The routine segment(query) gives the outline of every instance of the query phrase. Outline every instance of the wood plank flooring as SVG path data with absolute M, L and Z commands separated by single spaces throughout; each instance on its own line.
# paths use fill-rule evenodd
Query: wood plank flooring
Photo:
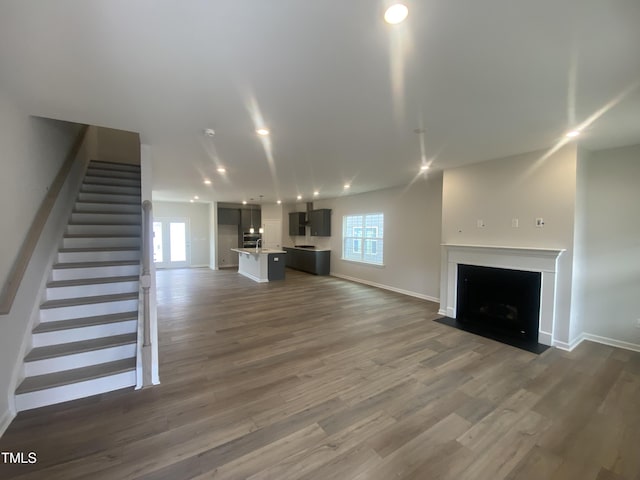
M 0 465 L 0 478 L 64 480 L 81 479 L 310 479 L 372 480 L 465 479 L 640 480 L 640 354 L 586 342 L 570 354 L 553 348 L 538 356 L 433 322 L 438 306 L 432 303 L 329 277 L 318 277 L 288 270 L 286 281 L 259 285 L 232 272 L 197 269 L 158 272 L 159 330 L 162 385 L 141 391 L 126 390 L 19 414 L 0 441 L 0 452 L 37 452 L 36 465 Z

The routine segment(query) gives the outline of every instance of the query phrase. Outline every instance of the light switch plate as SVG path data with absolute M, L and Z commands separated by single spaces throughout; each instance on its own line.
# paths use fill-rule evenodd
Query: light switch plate
M 542 218 L 536 218 L 536 227 L 541 228 L 544 226 L 544 219 Z
M 517 218 L 513 218 L 511 222 L 512 229 L 513 228 L 518 228 L 519 226 L 519 219 Z

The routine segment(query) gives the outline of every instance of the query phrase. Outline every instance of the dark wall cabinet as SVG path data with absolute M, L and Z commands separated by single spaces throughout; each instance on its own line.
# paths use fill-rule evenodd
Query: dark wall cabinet
M 329 275 L 330 271 L 330 251 L 325 251 L 307 250 L 295 248 L 283 247 L 286 252 L 286 266 L 295 269 L 318 275 Z
M 317 210 L 313 210 L 308 213 L 308 223 L 310 227 L 310 232 L 311 236 L 331 236 L 331 209 L 319 209 Z
M 223 225 L 236 225 L 236 226 L 240 224 L 240 209 L 224 208 L 218 208 L 218 224 Z
M 289 236 L 305 236 L 306 216 L 306 212 L 290 212 L 289 215 Z
M 242 232 L 249 232 L 252 223 L 256 233 L 261 226 L 261 210 L 253 208 L 255 209 L 242 209 L 241 214 L 240 223 Z

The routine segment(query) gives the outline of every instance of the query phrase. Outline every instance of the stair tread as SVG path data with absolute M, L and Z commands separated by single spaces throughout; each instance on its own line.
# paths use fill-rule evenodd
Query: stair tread
M 139 247 L 128 246 L 124 247 L 88 247 L 66 248 L 60 248 L 58 253 L 64 253 L 87 252 L 110 252 L 114 251 L 118 252 L 127 251 L 139 251 L 140 249 Z
M 137 260 L 129 260 L 125 261 L 116 261 L 94 262 L 81 262 L 59 263 L 53 265 L 52 269 L 84 268 L 97 267 L 111 266 L 115 266 L 138 265 L 140 262 Z
M 139 226 L 141 223 L 131 222 L 105 222 L 101 223 L 89 222 L 80 222 L 74 221 L 76 222 L 69 222 L 67 226 L 75 226 L 79 225 L 84 226 L 132 226 L 130 225 Z
M 67 343 L 33 348 L 25 358 L 25 362 L 35 361 L 82 353 L 97 350 L 136 343 L 137 337 L 136 333 L 125 334 Z
M 96 166 L 90 166 L 86 171 L 86 176 L 97 177 L 119 178 L 128 179 L 135 179 L 137 180 L 141 178 L 141 171 L 118 170 Z M 112 174 L 116 172 L 119 174 L 128 174 L 125 176 Z
M 83 180 L 82 185 L 104 186 L 114 186 L 119 187 L 136 189 L 140 190 L 141 188 L 140 186 L 120 185 L 111 185 L 100 183 L 96 183 L 88 181 L 84 181 Z
M 106 201 L 102 201 L 80 200 L 76 200 L 76 205 L 80 204 L 103 205 L 139 205 L 135 202 L 126 202 Z
M 121 215 L 142 216 L 141 212 L 114 211 L 87 210 L 86 211 L 82 210 L 73 210 L 71 214 L 80 214 L 103 215 Z
M 102 192 L 88 191 L 81 188 L 80 193 L 89 194 L 100 195 L 121 196 L 129 196 L 139 198 L 141 197 L 141 194 L 120 192 Z M 132 187 L 130 188 L 134 188 L 136 187 Z
M 139 295 L 137 291 L 135 292 L 104 295 L 89 296 L 74 298 L 69 298 L 54 300 L 50 300 L 46 301 L 40 305 L 40 309 L 48 309 L 84 305 L 89 305 L 99 303 L 113 302 L 127 300 L 137 299 Z
M 140 165 L 126 163 L 118 162 L 113 162 L 102 160 L 90 160 L 89 165 L 89 169 L 93 165 L 105 164 L 111 167 L 120 167 L 124 169 L 126 167 L 125 171 L 130 171 L 127 169 L 134 169 L 139 171 L 141 169 Z
M 140 235 L 136 234 L 104 234 L 96 233 L 94 234 L 65 234 L 63 238 L 140 238 Z
M 91 326 L 108 324 L 131 320 L 138 320 L 138 312 L 134 311 L 121 313 L 104 315 L 78 318 L 66 320 L 47 322 L 42 322 L 33 329 L 33 333 L 41 333 L 66 330 Z
M 104 377 L 124 372 L 135 370 L 136 366 L 136 358 L 132 357 L 126 359 L 70 370 L 25 378 L 16 391 L 16 395 L 27 393 L 80 382 Z
M 105 277 L 81 279 L 51 281 L 47 283 L 47 288 L 54 288 L 74 286 L 78 286 L 113 283 L 138 281 L 140 276 L 134 275 L 132 276 L 119 276 Z

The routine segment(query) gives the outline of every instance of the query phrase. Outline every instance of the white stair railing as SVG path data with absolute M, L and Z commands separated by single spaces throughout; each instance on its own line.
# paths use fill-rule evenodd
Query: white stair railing
M 152 372 L 152 349 L 150 293 L 151 283 L 151 267 L 153 247 L 152 212 L 152 202 L 146 199 L 142 204 L 142 266 L 141 270 L 140 283 L 142 290 L 142 325 L 143 343 L 141 351 L 142 355 L 141 361 L 142 369 L 142 388 L 153 385 Z

